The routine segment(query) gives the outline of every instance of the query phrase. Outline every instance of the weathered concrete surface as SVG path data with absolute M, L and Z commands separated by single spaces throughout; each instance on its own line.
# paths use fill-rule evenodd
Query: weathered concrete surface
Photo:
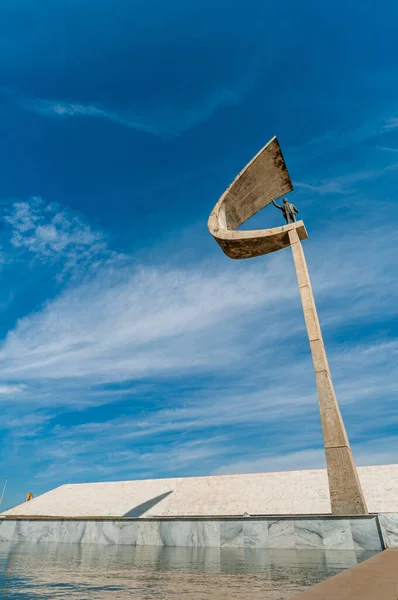
M 45 516 L 146 516 L 213 516 L 242 515 L 246 512 L 251 515 L 315 515 L 330 514 L 331 510 L 326 469 L 314 470 L 199 477 L 110 482 L 63 485 L 5 512 L 6 515 Z M 373 513 L 398 513 L 398 469 L 398 465 L 359 467 L 358 472 L 369 511 Z
M 297 600 L 397 600 L 398 596 L 398 550 L 385 550 L 385 551 L 325 581 L 294 597 Z
M 332 512 L 335 515 L 367 514 L 367 509 L 345 428 L 337 401 L 331 376 L 318 317 L 305 257 L 297 231 L 293 229 L 289 232 L 289 236 L 298 282 L 315 371 L 327 465 Z
M 210 215 L 208 222 L 209 230 L 227 256 L 234 259 L 240 259 L 258 256 L 276 251 L 289 245 L 288 230 L 295 228 L 301 240 L 308 238 L 305 227 L 302 221 L 289 225 L 270 229 L 246 231 L 235 231 L 243 223 L 275 199 L 293 190 L 293 188 L 277 138 L 275 137 L 270 140 L 239 174 L 218 201 Z

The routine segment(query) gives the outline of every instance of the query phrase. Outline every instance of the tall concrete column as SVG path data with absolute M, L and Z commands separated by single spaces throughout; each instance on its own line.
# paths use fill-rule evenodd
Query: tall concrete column
M 294 260 L 304 315 L 310 344 L 316 379 L 327 466 L 332 514 L 337 515 L 345 515 L 368 514 L 366 504 L 337 400 L 332 381 L 313 294 L 303 249 L 296 228 L 288 232 Z

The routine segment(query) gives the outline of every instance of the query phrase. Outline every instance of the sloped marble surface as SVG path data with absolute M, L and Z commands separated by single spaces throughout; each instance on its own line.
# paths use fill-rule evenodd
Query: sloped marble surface
M 160 479 L 63 485 L 3 513 L 9 516 L 79 517 L 134 516 L 162 517 L 201 516 L 206 518 L 210 515 L 224 516 L 249 514 L 290 515 L 307 515 L 310 520 L 314 514 L 329 514 L 330 505 L 327 473 L 325 469 L 300 471 Z M 358 473 L 370 513 L 398 513 L 398 465 L 358 467 Z M 145 513 L 133 515 L 140 507 Z

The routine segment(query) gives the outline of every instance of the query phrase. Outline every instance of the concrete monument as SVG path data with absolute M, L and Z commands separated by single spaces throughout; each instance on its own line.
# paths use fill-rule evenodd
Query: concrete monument
M 291 246 L 306 325 L 310 344 L 316 379 L 326 458 L 332 515 L 362 515 L 367 514 L 366 504 L 335 393 L 328 363 L 310 280 L 301 241 L 308 237 L 303 221 L 296 221 L 297 208 L 285 199 L 282 206 L 277 205 L 274 200 L 292 191 L 293 187 L 277 138 L 273 137 L 238 175 L 220 198 L 210 215 L 208 222 L 208 229 L 227 256 L 234 259 L 241 259 L 264 255 Z M 270 229 L 246 231 L 236 230 L 239 226 L 271 202 L 283 211 L 286 222 L 285 226 Z

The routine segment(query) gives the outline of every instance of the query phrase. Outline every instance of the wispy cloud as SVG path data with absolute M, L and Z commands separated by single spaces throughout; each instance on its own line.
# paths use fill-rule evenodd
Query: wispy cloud
M 213 474 L 218 475 L 241 473 L 247 473 L 277 471 L 288 471 L 293 469 L 309 469 L 326 468 L 325 454 L 323 448 L 315 449 L 303 449 L 297 452 L 289 452 L 282 454 L 272 455 L 266 450 L 262 452 L 262 456 L 256 459 L 240 460 L 215 469 Z M 364 442 L 359 445 L 354 444 L 352 448 L 357 466 L 369 466 L 374 465 L 395 464 L 398 450 L 398 438 L 394 436 L 383 439 L 383 445 L 381 445 L 379 440 Z
M 190 474 L 243 470 L 266 470 L 318 466 L 323 454 L 313 373 L 290 252 L 284 251 L 262 260 L 243 263 L 226 260 L 220 253 L 216 260 L 175 268 L 167 264 L 134 266 L 130 261 L 103 262 L 94 273 L 88 264 L 84 277 L 70 280 L 57 295 L 36 312 L 21 318 L 5 337 L 0 349 L 0 365 L 5 393 L 0 396 L 7 417 L 3 420 L 9 447 L 15 454 L 9 461 L 27 460 L 43 485 L 54 485 L 68 478 L 130 478 L 171 473 Z M 395 285 L 397 233 L 392 225 L 374 231 L 363 223 L 356 232 L 337 241 L 321 236 L 306 248 L 336 386 L 352 440 L 361 452 L 361 440 L 370 438 L 374 432 L 398 423 L 395 400 L 398 387 L 395 365 L 398 352 L 397 340 L 386 336 L 358 339 L 360 325 L 377 327 L 379 316 L 393 320 L 397 314 L 396 298 L 384 292 Z M 36 252 L 46 260 L 48 254 L 68 252 L 69 243 L 54 246 L 35 233 L 43 220 L 27 207 L 17 208 L 13 228 L 21 251 Z M 94 414 L 91 407 L 112 404 L 112 418 L 101 410 Z M 87 235 L 93 246 L 103 241 L 90 231 Z M 72 423 L 62 417 L 69 410 L 75 415 Z M 338 339 L 344 330 L 347 339 L 343 346 Z M 363 416 L 360 422 L 355 418 L 359 410 Z M 69 236 L 80 240 L 80 232 Z M 346 334 L 354 329 L 352 340 Z M 244 444 L 246 457 L 240 456 Z M 378 403 L 377 416 L 372 409 Z
M 1 384 L 0 387 L 0 395 L 4 396 L 8 396 L 12 397 L 16 394 L 20 393 L 26 389 L 26 386 L 22 384 Z
M 211 272 L 162 269 L 158 267 L 109 269 L 105 267 L 83 284 L 69 288 L 37 314 L 27 317 L 19 322 L 15 331 L 7 337 L 0 354 L 0 360 L 8 362 L 7 373 L 28 378 L 99 377 L 98 381 L 120 380 L 150 376 L 151 372 L 166 373 L 181 369 L 207 369 L 215 359 L 218 364 L 229 363 L 237 349 L 233 346 L 220 348 L 212 332 L 216 328 L 227 338 L 236 338 L 233 330 L 228 331 L 228 321 L 241 317 L 247 319 L 266 306 L 270 308 L 287 298 L 293 284 L 277 289 L 271 287 L 277 276 L 277 268 L 271 267 L 267 278 L 257 278 L 256 269 L 245 271 L 240 268 L 233 278 L 216 269 Z M 267 334 L 273 337 L 277 332 L 270 322 Z M 250 298 L 243 292 L 250 289 Z M 193 347 L 189 353 L 182 350 Z
M 385 130 L 390 131 L 388 130 L 392 130 L 398 128 L 398 117 L 393 117 L 395 118 L 390 118 L 385 124 Z
M 180 398 L 180 405 L 173 408 L 166 407 L 139 414 L 134 413 L 105 421 L 92 421 L 74 426 L 57 426 L 47 432 L 46 439 L 34 442 L 35 459 L 49 461 L 49 465 L 39 471 L 38 476 L 42 481 L 56 477 L 61 467 L 74 477 L 85 477 L 89 472 L 91 478 L 116 477 L 129 478 L 134 463 L 134 477 L 150 477 L 157 473 L 159 461 L 167 474 L 181 471 L 193 474 L 213 473 L 220 474 L 325 467 L 315 390 L 311 386 L 312 374 L 309 366 L 298 363 L 289 369 L 291 381 L 296 382 L 294 390 L 283 382 L 284 365 L 280 366 L 272 382 L 270 376 L 262 380 L 262 389 L 254 392 L 223 390 L 204 390 Z M 335 376 L 339 384 L 338 394 L 345 416 L 349 415 L 348 427 L 358 464 L 381 464 L 395 461 L 398 439 L 391 435 L 388 452 L 373 436 L 375 429 L 388 425 L 394 429 L 398 422 L 394 399 L 398 390 L 398 379 L 389 377 L 388 370 L 380 372 L 378 367 L 389 355 L 382 346 L 367 346 L 350 348 L 340 359 L 337 354 L 331 353 Z M 362 419 L 359 430 L 355 425 L 357 411 L 370 412 L 376 394 L 382 394 L 384 399 L 384 412 L 372 413 L 372 420 Z M 241 451 L 242 442 L 246 450 L 243 458 Z M 253 384 L 258 388 L 261 381 L 257 379 Z M 102 450 L 98 451 L 99 439 Z M 398 348 L 395 342 L 395 355 Z
M 201 372 L 228 367 L 242 355 L 242 344 L 250 344 L 251 352 L 260 345 L 264 352 L 301 334 L 303 326 L 292 265 L 288 253 L 281 253 L 267 260 L 268 265 L 218 262 L 212 265 L 204 264 L 190 269 L 152 266 L 104 265 L 85 281 L 71 284 L 41 310 L 20 320 L 13 331 L 8 334 L 1 348 L 0 363 L 3 377 L 28 380 L 81 378 L 98 383 L 130 380 L 192 371 Z M 350 293 L 355 302 L 345 306 L 343 314 L 357 320 L 368 315 L 375 298 L 374 281 L 379 278 L 380 297 L 377 301 L 384 311 L 395 310 L 395 302 L 383 294 L 381 284 L 390 285 L 391 270 L 380 273 L 380 260 L 375 250 L 388 239 L 393 248 L 396 241 L 396 232 L 380 230 L 378 236 L 373 234 L 368 260 L 364 264 L 362 241 L 354 237 L 339 245 L 337 255 L 332 243 L 329 251 L 329 267 L 326 274 L 322 261 L 312 269 L 319 295 L 327 300 L 332 289 L 335 301 Z M 258 319 L 264 319 L 265 325 L 254 338 L 251 333 Z M 337 327 L 336 316 L 342 314 L 332 310 L 324 317 Z M 384 256 L 385 265 L 393 264 L 396 255 L 392 251 Z M 339 264 L 338 271 L 333 271 L 330 256 Z M 287 315 L 284 306 L 287 301 L 290 307 Z
M 355 185 L 363 183 L 367 181 L 376 179 L 389 172 L 396 171 L 398 168 L 398 162 L 383 167 L 377 170 L 361 171 L 347 174 L 330 179 L 323 179 L 309 183 L 300 181 L 295 183 L 295 187 L 323 195 L 344 195 L 354 193 L 356 190 Z
M 40 101 L 25 104 L 31 109 L 47 116 L 70 117 L 80 116 L 107 120 L 126 127 L 157 135 L 165 135 L 169 133 L 160 126 L 151 125 L 142 118 L 106 110 L 93 105 L 87 105 L 57 101 L 38 100 Z
M 175 106 L 171 104 L 157 105 L 143 109 L 111 109 L 95 104 L 85 104 L 60 100 L 54 100 L 40 99 L 36 100 L 20 99 L 20 104 L 25 108 L 46 116 L 65 118 L 84 117 L 99 119 L 111 122 L 121 126 L 144 132 L 164 138 L 179 136 L 198 124 L 208 121 L 218 109 L 239 104 L 241 100 L 254 86 L 258 78 L 258 71 L 253 64 L 250 69 L 246 69 L 236 80 L 209 91 L 199 98 L 195 104 L 190 106 Z
M 398 148 L 382 146 L 378 146 L 378 150 L 379 149 L 383 151 L 389 152 L 398 153 Z

